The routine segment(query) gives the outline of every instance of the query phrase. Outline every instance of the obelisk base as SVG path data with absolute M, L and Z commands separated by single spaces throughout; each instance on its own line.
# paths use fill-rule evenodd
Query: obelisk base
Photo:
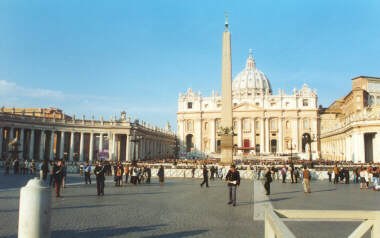
M 233 136 L 231 135 L 221 135 L 221 164 L 226 165 L 231 165 L 233 162 Z

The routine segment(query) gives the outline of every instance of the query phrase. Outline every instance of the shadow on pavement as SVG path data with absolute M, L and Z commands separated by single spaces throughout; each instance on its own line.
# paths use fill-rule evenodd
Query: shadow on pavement
M 51 233 L 51 237 L 66 237 L 64 238 L 71 237 L 82 237 L 80 238 L 87 237 L 101 237 L 122 236 L 128 234 L 126 233 L 137 232 L 145 232 L 160 229 L 160 227 L 167 226 L 166 224 L 159 224 L 161 225 L 141 226 L 128 227 L 122 228 L 108 227 L 92 228 L 81 230 L 62 230 L 54 231 Z
M 159 235 L 147 236 L 142 237 L 144 238 L 177 238 L 193 236 L 201 234 L 206 232 L 209 230 L 193 230 L 191 231 L 187 231 L 177 232 L 166 234 Z

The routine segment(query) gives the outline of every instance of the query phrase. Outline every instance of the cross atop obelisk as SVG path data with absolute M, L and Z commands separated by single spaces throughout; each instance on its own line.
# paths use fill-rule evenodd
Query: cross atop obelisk
M 225 25 L 226 29 L 223 33 L 222 62 L 222 97 L 221 120 L 221 134 L 220 132 L 221 140 L 221 163 L 226 164 L 231 164 L 232 162 L 233 135 L 232 122 L 232 84 L 231 49 L 231 36 L 228 30 L 228 12 L 226 11 Z

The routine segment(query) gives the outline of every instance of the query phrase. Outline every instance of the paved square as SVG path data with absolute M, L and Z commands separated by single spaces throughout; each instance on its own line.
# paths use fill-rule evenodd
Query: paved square
M 260 183 L 256 182 L 254 186 L 252 181 L 243 180 L 238 192 L 238 207 L 227 206 L 227 188 L 224 182 L 217 180 L 210 182 L 210 188 L 200 188 L 200 179 L 166 179 L 165 185 L 161 187 L 157 184 L 157 180 L 153 178 L 153 184 L 149 185 L 114 187 L 110 177 L 107 178 L 105 197 L 97 197 L 95 185 L 83 185 L 83 179 L 76 175 L 70 175 L 67 181 L 70 185 L 64 190 L 62 198 L 52 198 L 52 237 L 264 237 L 264 220 L 253 220 L 254 208 L 261 203 L 268 203 L 276 209 L 305 209 L 376 210 L 379 204 L 380 193 L 376 193 L 372 191 L 360 191 L 357 185 L 331 185 L 324 182 L 312 182 L 312 189 L 313 193 L 305 196 L 301 184 L 281 184 L 276 182 L 272 184 L 272 194 L 269 198 L 262 194 L 262 188 Z M 13 189 L 25 184 L 28 178 L 23 176 L 5 176 L 1 173 L 0 180 L 0 237 L 17 237 L 19 189 Z M 360 222 L 302 222 L 285 221 L 297 237 L 346 237 Z

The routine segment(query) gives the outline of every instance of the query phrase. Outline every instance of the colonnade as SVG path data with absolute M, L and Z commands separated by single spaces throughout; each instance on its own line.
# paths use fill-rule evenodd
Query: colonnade
M 150 159 L 165 158 L 172 156 L 172 148 L 169 142 L 162 141 L 158 138 L 148 136 L 137 140 L 132 140 L 130 134 L 121 134 L 116 132 L 74 131 L 53 130 L 18 127 L 2 127 L 0 130 L 0 154 L 4 158 L 10 157 L 13 149 L 17 149 L 17 158 L 21 159 L 36 160 L 44 160 L 65 159 L 69 161 L 90 161 L 100 158 L 103 151 L 108 151 L 108 160 L 115 160 L 126 161 Z M 16 138 L 18 146 L 15 148 L 7 145 Z

